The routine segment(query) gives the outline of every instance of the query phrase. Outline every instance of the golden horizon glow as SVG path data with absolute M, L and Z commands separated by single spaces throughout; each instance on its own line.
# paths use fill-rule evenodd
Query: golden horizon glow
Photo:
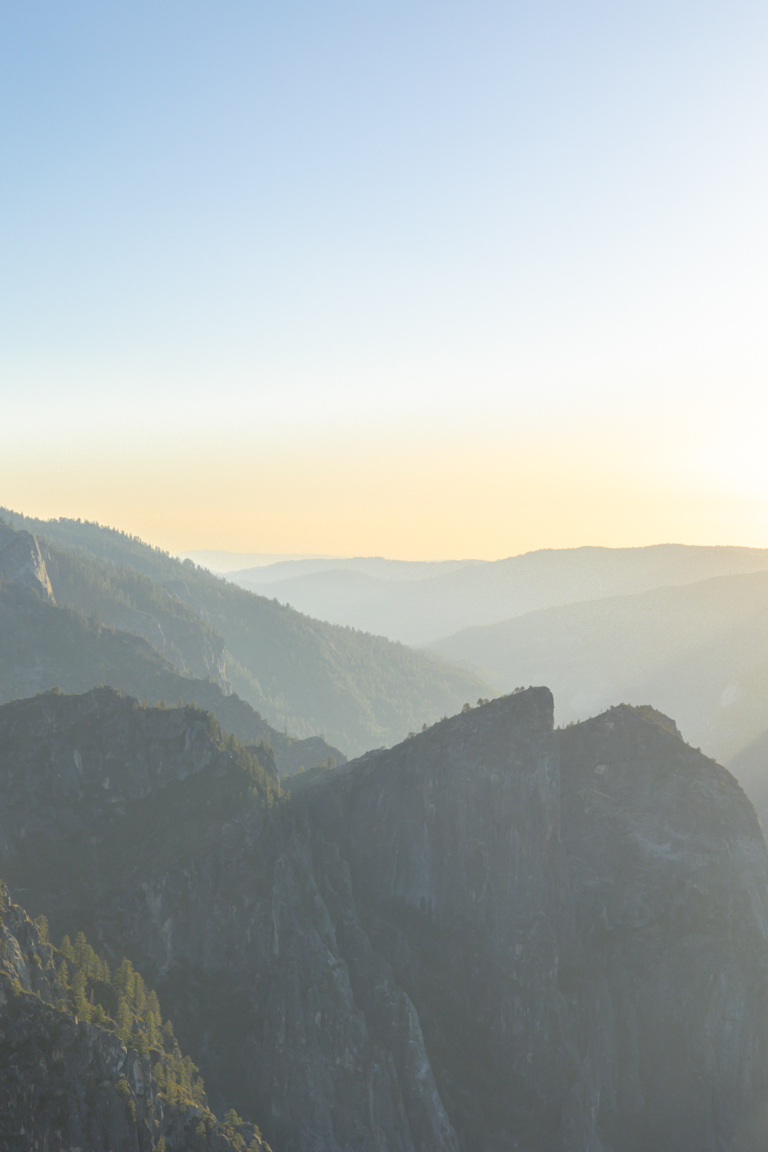
M 726 477 L 705 458 L 656 439 L 650 452 L 643 430 L 612 445 L 605 430 L 525 428 L 516 436 L 507 431 L 481 436 L 469 424 L 463 432 L 444 428 L 430 440 L 416 430 L 394 436 L 359 432 L 354 440 L 330 432 L 275 441 L 232 435 L 226 448 L 198 437 L 177 443 L 69 448 L 48 444 L 43 468 L 38 453 L 5 450 L 0 468 L 0 502 L 18 512 L 42 518 L 62 516 L 93 520 L 128 532 L 174 553 L 206 549 L 287 554 L 380 555 L 403 559 L 498 558 L 536 549 L 583 546 L 629 547 L 668 542 L 768 547 L 768 495 L 734 465 Z

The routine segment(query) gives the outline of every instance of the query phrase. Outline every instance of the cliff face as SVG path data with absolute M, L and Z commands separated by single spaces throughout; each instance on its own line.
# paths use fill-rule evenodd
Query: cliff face
M 521 1130 L 535 1128 L 538 1139 L 550 1139 L 551 1113 L 558 1107 L 553 1054 L 569 1043 L 557 981 L 559 953 L 574 949 L 573 921 L 561 841 L 558 749 L 552 730 L 552 696 L 544 689 L 512 696 L 439 724 L 388 753 L 375 754 L 301 794 L 321 835 L 337 843 L 349 865 L 364 924 L 418 1008 L 450 1110 L 465 1146 L 504 1147 Z
M 0 707 L 0 857 L 4 875 L 17 892 L 30 893 L 36 912 L 58 914 L 62 933 L 70 927 L 64 912 L 80 884 L 99 890 L 141 864 L 148 849 L 151 859 L 182 848 L 204 818 L 272 802 L 279 792 L 274 758 L 268 748 L 230 749 L 212 715 L 195 708 L 146 708 L 106 687 L 73 697 L 54 692 Z
M 652 710 L 618 707 L 591 721 L 565 730 L 560 736 L 564 842 L 582 954 L 571 978 L 571 996 L 581 1026 L 590 1028 L 592 1089 L 605 1131 L 627 1133 L 619 1147 L 709 1149 L 765 1144 L 768 1127 L 755 1138 L 755 1127 L 765 1122 L 768 1025 L 766 852 L 757 817 L 731 774 L 682 742 L 673 723 Z
M 36 538 L 27 531 L 17 532 L 7 526 L 4 522 L 0 521 L 0 577 L 10 582 L 17 583 L 36 592 L 45 599 L 53 599 L 52 588 L 40 547 Z
M 135 725 L 131 751 L 111 708 L 97 699 L 84 730 L 105 755 L 86 761 L 82 732 L 57 728 L 45 699 L 34 700 L 16 732 L 42 725 L 25 760 L 0 758 L 0 778 L 29 780 L 30 812 L 56 810 L 24 836 L 6 830 L 6 865 L 28 904 L 141 964 L 172 1011 L 182 1043 L 202 1067 L 212 1099 L 258 1117 L 268 1139 L 280 1152 L 499 1152 L 511 1149 L 550 1152 L 764 1152 L 768 1128 L 768 856 L 754 811 L 731 776 L 682 742 L 670 721 L 649 710 L 619 708 L 583 725 L 554 732 L 550 692 L 536 688 L 461 714 L 396 747 L 333 770 L 298 777 L 289 801 L 245 803 L 241 768 L 209 745 L 184 712 L 155 713 Z M 75 817 L 55 788 L 60 756 L 77 797 Z M 124 779 L 106 757 L 110 745 L 124 749 Z
M 361 922 L 418 1010 L 440 1092 L 463 1147 L 514 1147 L 633 1150 L 666 1147 L 695 1150 L 749 1146 L 768 1098 L 768 859 L 755 812 L 730 774 L 683 743 L 673 723 L 649 709 L 615 708 L 594 721 L 553 733 L 549 692 L 534 690 L 498 701 L 442 724 L 393 750 L 341 769 L 325 780 L 307 781 L 302 795 L 315 827 L 349 862 Z
M 275 782 L 267 762 L 257 798 L 236 757 L 213 738 L 210 717 L 193 709 L 144 709 L 106 688 L 75 698 L 52 694 L 0 708 L 0 803 L 4 873 L 34 912 L 45 910 L 57 932 L 83 928 L 117 954 L 127 951 L 160 986 L 186 1046 L 205 1065 L 213 1101 L 259 1117 L 287 1150 L 353 1148 L 377 1152 L 383 1132 L 390 1147 L 412 1152 L 415 1146 L 454 1149 L 449 1126 L 434 1087 L 403 1098 L 403 1085 L 415 1082 L 410 1069 L 428 1067 L 416 1014 L 390 976 L 388 989 L 398 1054 L 375 1036 L 358 1004 L 328 906 L 330 900 L 353 921 L 356 915 L 346 871 L 337 858 L 333 880 L 315 868 L 307 819 L 287 806 L 274 806 Z M 445 1144 L 414 1144 L 410 1116 L 428 1132 L 446 1133 Z

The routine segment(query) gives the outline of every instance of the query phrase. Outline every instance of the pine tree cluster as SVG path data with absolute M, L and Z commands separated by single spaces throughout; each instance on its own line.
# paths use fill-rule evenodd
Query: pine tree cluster
M 153 1070 L 161 1095 L 171 1103 L 190 1103 L 205 1108 L 207 1104 L 203 1082 L 191 1057 L 182 1057 L 170 1020 L 163 1021 L 159 1000 L 154 990 L 148 990 L 142 977 L 125 957 L 112 973 L 107 961 L 88 944 L 84 932 L 79 932 L 73 942 L 65 935 L 58 949 L 57 979 L 66 994 L 57 1005 L 59 1009 L 115 1032 L 126 1046 L 149 1055 L 153 1060 Z

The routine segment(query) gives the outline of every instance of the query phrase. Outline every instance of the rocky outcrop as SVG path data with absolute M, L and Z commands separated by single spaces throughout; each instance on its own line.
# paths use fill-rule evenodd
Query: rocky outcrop
M 768 854 L 755 813 L 732 776 L 683 742 L 671 721 L 648 709 L 619 708 L 561 732 L 553 731 L 551 694 L 534 688 L 461 714 L 397 746 L 329 771 L 309 772 L 293 780 L 290 800 L 249 802 L 241 767 L 220 757 L 193 769 L 206 740 L 185 711 L 166 713 L 169 750 L 159 750 L 156 714 L 132 722 L 136 743 L 128 749 L 110 700 L 96 701 L 78 735 L 82 776 L 69 743 L 68 783 L 58 782 L 50 701 L 33 700 L 15 732 L 46 730 L 26 757 L 7 760 L 34 800 L 36 854 L 8 832 L 6 865 L 28 904 L 141 964 L 171 1010 L 181 1042 L 201 1065 L 212 1100 L 259 1117 L 268 1139 L 279 1152 L 509 1152 L 727 1152 L 763 1152 L 768 1127 Z M 106 749 L 123 748 L 124 776 L 115 775 Z M 106 750 L 85 762 L 84 745 Z
M 48 600 L 54 600 L 51 584 L 39 544 L 35 536 L 25 531 L 16 532 L 0 519 L 0 579 L 19 584 Z
M 520 1128 L 538 1131 L 537 1139 L 549 1139 L 557 1103 L 552 1055 L 569 1041 L 558 984 L 558 957 L 576 948 L 560 829 L 559 757 L 552 728 L 552 697 L 546 689 L 516 695 L 443 722 L 392 750 L 370 756 L 299 793 L 322 836 L 336 843 L 349 866 L 363 922 L 411 996 L 421 1017 L 446 1098 L 465 1147 L 503 1147 Z
M 681 741 L 674 723 L 653 710 L 621 707 L 561 732 L 562 828 L 580 947 L 577 967 L 570 976 L 574 1020 L 591 1032 L 590 1095 L 598 1110 L 600 1132 L 625 1134 L 619 1147 L 711 1149 L 765 1146 L 766 1071 L 768 1067 L 768 983 L 767 979 L 768 895 L 765 846 L 755 811 L 730 773 Z
M 106 687 L 73 697 L 55 691 L 0 708 L 0 856 L 9 882 L 38 876 L 37 903 L 45 907 L 47 895 L 56 903 L 73 889 L 78 873 L 94 869 L 99 879 L 119 872 L 137 847 L 131 838 L 117 833 L 130 814 L 144 813 L 145 832 L 153 817 L 178 800 L 178 787 L 193 779 L 196 791 L 208 789 L 207 802 L 232 794 L 233 802 L 242 798 L 241 778 L 267 802 L 280 791 L 273 756 L 268 748 L 252 746 L 247 752 L 229 746 L 213 716 L 196 708 L 146 708 Z M 152 829 L 156 839 L 165 828 L 162 824 Z M 61 868 L 50 866 L 61 852 Z

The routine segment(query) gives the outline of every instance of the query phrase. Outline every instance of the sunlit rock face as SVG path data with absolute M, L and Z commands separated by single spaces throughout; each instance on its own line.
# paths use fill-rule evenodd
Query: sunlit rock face
M 38 541 L 31 533 L 24 531 L 16 532 L 4 523 L 0 521 L 0 579 L 19 584 L 48 600 L 53 600 L 52 588 L 45 563 Z
M 758 1130 L 766 1096 L 768 891 L 765 846 L 756 814 L 732 775 L 682 742 L 673 723 L 650 709 L 619 708 L 561 733 L 562 827 L 582 959 L 573 975 L 571 999 L 578 1019 L 590 1029 L 592 1089 L 602 1132 L 612 1147 L 710 1149 L 765 1146 L 768 1129 Z
M 722 1149 L 749 1143 L 765 1102 L 768 1065 L 768 860 L 755 811 L 729 773 L 683 743 L 673 723 L 649 709 L 616 708 L 594 720 L 553 733 L 550 694 L 540 688 L 498 701 L 437 726 L 422 736 L 350 767 L 305 794 L 317 828 L 338 844 L 349 865 L 364 925 L 419 1011 L 436 1079 L 463 1148 Z
M 34 908 L 129 955 L 163 994 L 184 1046 L 201 1066 L 212 1098 L 257 1121 L 277 1152 L 523 1152 L 764 1152 L 768 1142 L 768 859 L 754 810 L 730 774 L 683 743 L 673 723 L 651 709 L 616 708 L 592 721 L 555 732 L 549 690 L 530 689 L 445 720 L 395 748 L 296 778 L 290 799 L 248 806 L 222 795 L 224 775 L 194 761 L 199 714 L 131 719 L 132 752 L 124 740 L 118 804 L 110 759 L 91 755 L 87 790 L 78 791 L 76 835 L 52 818 L 50 789 L 27 789 L 49 807 L 38 827 L 46 852 L 21 859 L 9 838 L 7 865 Z M 77 733 L 78 747 L 108 749 L 115 730 L 115 702 L 95 697 Z M 161 725 L 186 768 L 168 778 L 145 771 L 153 753 L 138 746 Z M 24 772 L 48 780 L 51 759 L 27 757 Z M 131 755 L 141 788 L 129 784 Z M 110 834 L 102 834 L 107 793 Z M 67 860 L 83 865 L 67 876 Z M 30 711 L 52 708 L 43 698 Z

